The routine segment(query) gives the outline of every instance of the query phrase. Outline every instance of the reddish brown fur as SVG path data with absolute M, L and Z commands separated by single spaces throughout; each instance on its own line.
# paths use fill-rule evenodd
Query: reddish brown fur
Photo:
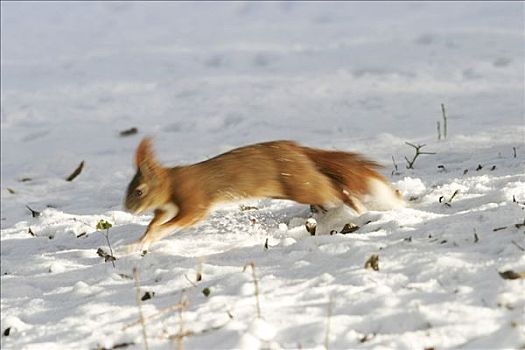
M 139 145 L 135 158 L 138 171 L 129 187 L 125 206 L 133 211 L 155 210 L 155 216 L 139 243 L 143 248 L 163 237 L 173 229 L 190 226 L 203 219 L 214 204 L 244 198 L 266 198 L 287 199 L 306 204 L 322 206 L 344 203 L 359 211 L 354 202 L 368 192 L 367 179 L 374 178 L 387 182 L 376 170 L 381 166 L 357 154 L 335 151 L 329 151 L 303 147 L 291 141 L 278 141 L 256 144 L 238 148 L 197 164 L 167 168 L 161 167 L 155 159 L 150 140 L 146 138 Z M 178 213 L 172 217 L 168 210 L 170 202 L 178 207 Z M 138 199 L 134 192 L 139 187 L 146 190 L 146 194 Z

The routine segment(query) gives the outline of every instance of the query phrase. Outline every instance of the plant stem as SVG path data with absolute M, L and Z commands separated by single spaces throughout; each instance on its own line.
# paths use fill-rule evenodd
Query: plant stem
M 441 106 L 443 118 L 443 138 L 446 139 L 447 137 L 447 117 L 445 109 L 445 105 L 442 103 L 441 102 Z
M 142 330 L 144 342 L 144 349 L 148 350 L 149 348 L 147 340 L 147 335 L 146 330 L 145 319 L 142 310 L 142 305 L 140 289 L 139 274 L 137 267 L 133 268 L 133 275 L 135 280 L 136 294 L 136 300 L 139 311 L 140 322 L 142 326 Z
M 109 235 L 109 229 L 106 229 L 106 234 L 104 235 L 106 239 L 108 246 L 110 250 L 111 257 L 115 257 L 114 256 L 111 245 L 110 246 Z M 111 260 L 113 266 L 115 269 L 115 265 L 114 260 Z

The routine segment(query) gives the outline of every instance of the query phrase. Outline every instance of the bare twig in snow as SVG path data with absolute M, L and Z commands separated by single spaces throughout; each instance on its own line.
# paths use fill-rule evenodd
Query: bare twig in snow
M 392 154 L 392 160 L 394 168 L 391 173 L 392 176 L 396 175 L 400 175 L 400 173 L 398 171 L 398 165 L 396 164 L 394 156 Z
M 31 208 L 27 205 L 26 204 L 26 208 L 30 211 L 33 218 L 41 216 L 41 212 L 36 211 Z
M 453 194 L 450 198 L 448 202 L 451 203 L 453 199 L 459 192 L 459 190 L 455 190 Z
M 407 142 L 404 143 L 406 144 L 414 148 L 415 148 L 415 154 L 412 160 L 409 160 L 405 155 L 405 160 L 407 161 L 407 165 L 406 168 L 409 169 L 414 169 L 413 167 L 415 162 L 419 155 L 426 154 L 430 155 L 433 154 L 437 154 L 434 152 L 424 152 L 420 151 L 421 148 L 427 145 L 423 144 L 424 145 L 415 145 L 411 143 Z
M 475 243 L 479 242 L 479 238 L 475 229 L 474 230 L 474 243 Z
M 445 105 L 442 103 L 441 102 L 441 106 L 443 121 L 443 138 L 446 139 L 447 137 L 447 117 L 445 109 Z
M 121 131 L 120 134 L 121 137 L 130 136 L 138 133 L 138 129 L 135 127 L 131 127 L 131 128 Z
M 439 121 L 437 121 L 437 129 L 438 137 L 438 141 L 441 140 L 441 126 Z
M 513 243 L 516 247 L 522 251 L 524 251 L 525 253 L 525 248 L 522 247 L 517 243 L 513 240 L 510 242 Z
M 197 287 L 197 284 L 190 280 L 186 274 L 184 274 L 185 279 L 194 287 Z
M 452 201 L 459 192 L 459 190 L 455 190 L 451 197 L 450 196 L 449 200 L 444 202 L 443 205 L 450 207 L 451 207 L 451 203 Z M 439 198 L 439 203 L 441 203 L 446 199 L 444 198 L 446 197 L 442 196 L 440 197 Z
M 97 223 L 96 228 L 97 230 L 102 231 L 107 243 L 110 250 L 110 254 L 108 257 L 104 256 L 106 263 L 109 259 L 111 261 L 114 268 L 115 268 L 115 263 L 113 262 L 117 259 L 114 256 L 111 245 L 109 239 L 109 230 L 112 226 L 112 224 L 105 220 L 101 220 Z M 104 234 L 103 230 L 107 230 Z
M 66 181 L 73 181 L 81 172 L 84 166 L 84 161 L 81 161 L 81 162 L 77 168 L 66 178 Z
M 196 276 L 196 281 L 198 282 L 202 280 L 202 276 L 203 264 L 204 259 L 201 259 L 198 266 Z

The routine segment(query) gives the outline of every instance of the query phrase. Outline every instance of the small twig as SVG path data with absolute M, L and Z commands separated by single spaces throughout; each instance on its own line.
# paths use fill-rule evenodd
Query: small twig
M 104 346 L 97 345 L 97 348 L 94 350 L 112 350 L 123 349 L 133 345 L 136 345 L 132 342 L 122 342 L 124 343 L 119 343 L 115 344 L 110 348 L 102 347 Z
M 186 274 L 184 274 L 185 279 L 194 287 L 197 287 L 197 284 L 190 280 Z
M 77 168 L 73 171 L 73 173 L 66 178 L 66 181 L 73 181 L 81 172 L 84 166 L 84 161 L 81 161 L 81 162 Z
M 513 240 L 510 242 L 512 243 L 522 251 L 525 251 L 525 248 L 522 247 L 517 243 Z
M 453 199 L 459 192 L 459 190 L 455 190 L 453 194 L 450 198 L 448 202 L 451 203 Z
M 257 278 L 255 270 L 255 263 L 253 262 L 249 262 L 251 263 L 246 264 L 243 269 L 244 273 L 249 265 L 252 269 L 252 275 L 255 289 L 256 305 L 257 317 L 261 319 L 261 313 L 259 299 L 259 287 Z
M 112 260 L 111 258 L 111 262 L 114 268 L 115 268 L 115 265 L 114 260 L 115 260 L 111 245 L 109 239 L 109 229 L 106 229 L 106 233 L 104 235 L 106 239 L 108 246 L 110 250 L 110 253 L 113 258 Z
M 41 212 L 36 211 L 31 208 L 27 205 L 26 204 L 26 208 L 30 211 L 33 218 L 41 216 Z
M 116 260 L 113 253 L 111 245 L 109 239 L 109 230 L 112 226 L 112 224 L 105 220 L 101 220 L 97 223 L 96 228 L 97 230 L 101 231 L 105 229 L 106 233 L 103 232 L 103 234 L 106 239 L 108 246 L 110 250 L 110 255 L 111 259 L 106 259 L 106 261 L 111 260 L 113 266 L 115 269 L 115 265 L 114 260 Z
M 147 340 L 147 335 L 145 321 L 142 309 L 141 293 L 140 291 L 139 272 L 138 270 L 135 266 L 133 269 L 133 274 L 135 282 L 136 292 L 136 300 L 139 311 L 139 318 L 142 328 L 142 329 L 144 344 L 145 349 L 148 350 L 149 348 Z
M 138 130 L 136 127 L 131 127 L 131 128 L 121 131 L 120 134 L 121 137 L 130 136 L 136 134 L 137 134 Z
M 445 201 L 445 197 L 444 196 L 440 196 L 439 199 L 439 203 L 443 203 L 444 206 L 451 207 L 451 203 L 454 198 L 459 192 L 459 190 L 455 190 L 451 197 L 450 197 L 448 201 Z
M 406 168 L 409 169 L 414 169 L 413 166 L 415 162 L 419 155 L 425 154 L 429 155 L 436 154 L 435 152 L 424 152 L 420 151 L 421 148 L 427 145 L 423 144 L 424 145 L 415 145 L 411 143 L 407 142 L 404 143 L 406 144 L 414 148 L 415 148 L 415 154 L 412 160 L 409 160 L 405 155 L 405 160 L 407 161 L 407 165 Z
M 395 161 L 395 159 L 393 155 L 392 156 L 391 155 L 392 159 L 395 171 L 399 170 L 398 169 L 398 167 Z
M 446 139 L 447 137 L 447 117 L 445 109 L 445 105 L 442 103 L 441 102 L 441 106 L 443 121 L 443 138 Z
M 437 121 L 437 129 L 438 137 L 438 141 L 441 140 L 441 128 L 440 123 L 441 122 Z
M 394 168 L 391 173 L 392 177 L 394 175 L 399 175 L 400 173 L 398 171 L 398 165 L 396 164 L 394 156 L 392 154 L 392 160 Z
M 513 157 L 516 158 L 517 158 L 517 152 L 516 147 L 513 147 Z
M 474 230 L 474 243 L 475 243 L 479 242 L 479 238 L 475 229 Z
M 373 338 L 376 334 L 377 333 L 369 333 L 365 335 L 359 339 L 360 343 L 364 343 Z

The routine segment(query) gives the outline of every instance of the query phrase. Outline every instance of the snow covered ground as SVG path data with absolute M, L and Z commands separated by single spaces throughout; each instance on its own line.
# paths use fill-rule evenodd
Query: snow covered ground
M 142 302 L 149 348 L 224 349 L 344 349 L 353 348 L 388 349 L 516 349 L 525 347 L 525 279 L 504 279 L 499 272 L 525 272 L 525 211 L 524 4 L 520 2 L 439 3 L 281 2 L 154 2 L 1 2 L 1 56 L 1 345 L 3 349 L 137 349 L 144 348 L 132 268 L 140 272 L 141 296 L 148 292 L 152 297 Z M 133 216 L 121 208 L 125 190 L 133 174 L 132 155 L 142 136 L 153 135 L 159 158 L 167 165 L 200 161 L 236 146 L 271 139 L 293 139 L 312 146 L 361 152 L 385 164 L 384 173 L 407 199 L 409 207 L 389 212 L 370 212 L 357 217 L 345 208 L 318 218 L 317 236 L 310 236 L 303 226 L 310 214 L 307 207 L 290 202 L 264 200 L 239 203 L 259 208 L 242 212 L 237 203 L 220 208 L 198 226 L 177 233 L 154 245 L 146 256 L 124 253 L 121 247 L 140 237 L 152 215 Z M 117 257 L 114 267 L 96 254 L 98 247 L 109 251 L 104 234 L 94 228 L 102 218 L 113 224 L 108 236 Z M 412 158 L 415 150 L 404 142 L 427 145 L 421 150 L 437 154 L 419 156 L 413 169 L 406 169 L 404 157 Z M 448 138 L 438 142 L 436 123 L 442 121 L 441 102 L 448 113 Z M 361 227 L 353 233 L 329 235 L 351 221 Z M 257 315 L 251 261 L 257 277 L 261 319 Z M 86 166 L 72 183 L 64 180 L 83 159 Z M 371 255 L 378 255 L 378 271 L 364 266 Z M 137 134 L 120 138 L 119 131 L 136 126 Z M 42 213 L 34 219 L 26 206 Z M 159 312 L 184 301 L 182 313 L 175 307 Z

